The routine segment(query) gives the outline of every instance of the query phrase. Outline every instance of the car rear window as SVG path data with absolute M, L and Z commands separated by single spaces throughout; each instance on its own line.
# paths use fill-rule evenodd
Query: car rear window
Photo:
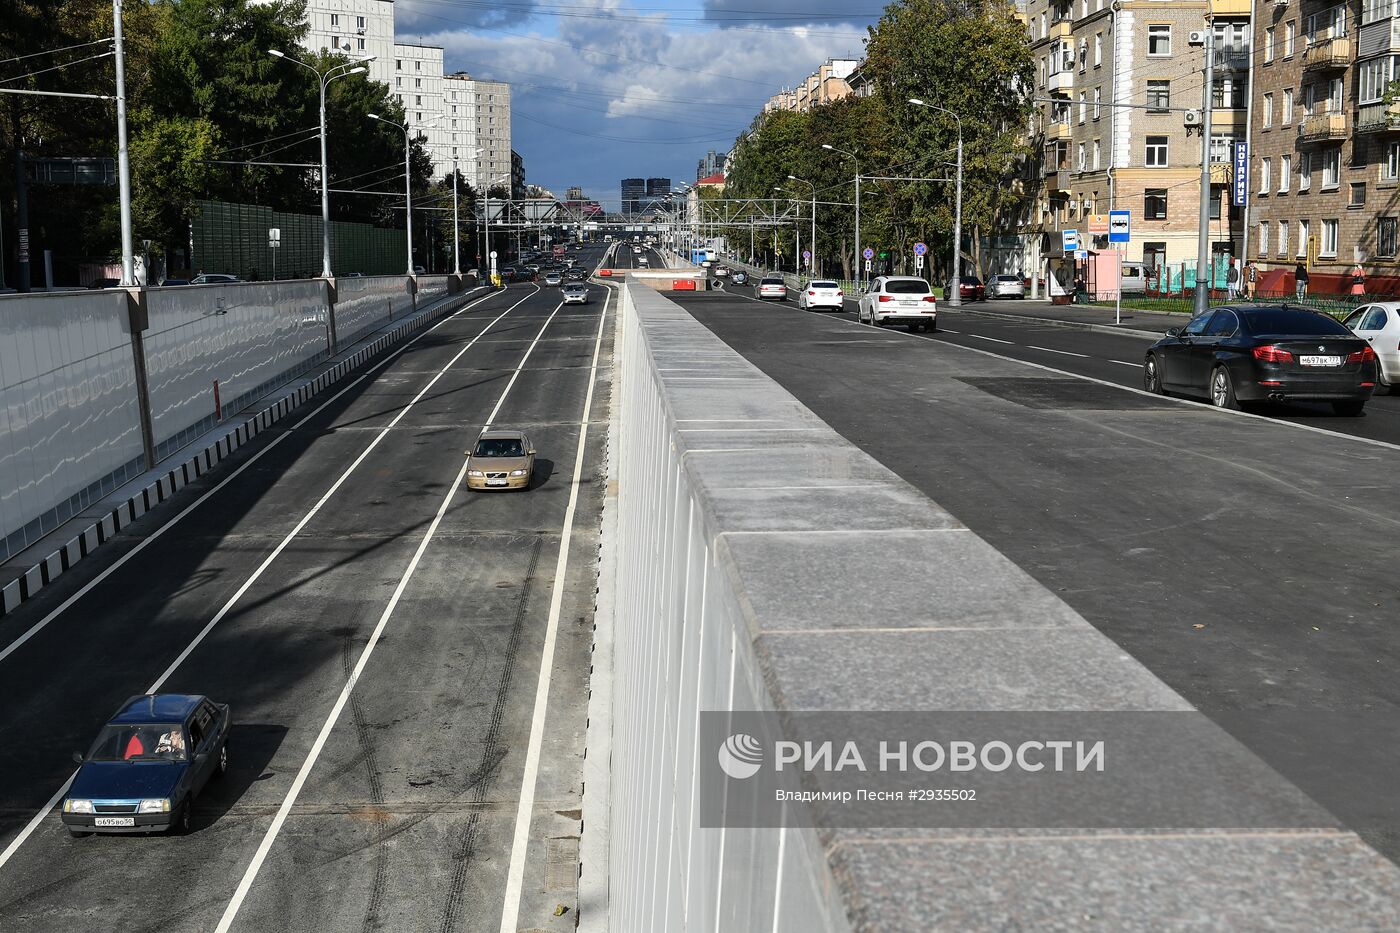
M 1264 309 L 1241 309 L 1240 313 L 1248 330 L 1255 335 L 1270 335 L 1291 336 L 1295 335 L 1352 336 L 1351 331 L 1334 319 L 1322 313 L 1296 308 L 1268 308 Z
M 768 284 L 785 285 L 784 279 L 769 277 L 761 280 L 761 284 L 768 285 Z
M 921 280 L 892 280 L 885 283 L 884 290 L 887 294 L 930 294 L 929 284 Z
M 996 278 L 997 281 L 1015 283 L 1020 281 L 1019 277 L 1012 275 L 998 275 Z
M 834 289 L 839 287 L 835 281 L 813 281 L 809 283 L 809 287 L 813 288 Z

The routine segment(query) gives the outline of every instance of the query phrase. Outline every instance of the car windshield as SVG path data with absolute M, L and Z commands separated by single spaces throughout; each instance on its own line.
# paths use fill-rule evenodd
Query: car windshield
M 124 724 L 106 726 L 91 748 L 87 759 L 94 761 L 182 761 L 187 759 L 185 738 L 182 726 L 178 724 Z
M 1351 331 L 1331 317 L 1318 312 L 1295 308 L 1269 308 L 1265 309 L 1241 309 L 1241 314 L 1249 331 L 1257 335 L 1306 336 L 1352 336 Z
M 884 291 L 889 294 L 930 294 L 929 284 L 921 280 L 890 280 L 885 283 Z M 964 279 L 964 284 L 969 280 Z
M 809 287 L 813 288 L 828 289 L 835 289 L 839 287 L 835 281 L 814 281 L 809 283 Z
M 523 444 L 518 438 L 486 438 L 479 440 L 473 455 L 477 457 L 494 458 L 521 457 L 525 455 Z

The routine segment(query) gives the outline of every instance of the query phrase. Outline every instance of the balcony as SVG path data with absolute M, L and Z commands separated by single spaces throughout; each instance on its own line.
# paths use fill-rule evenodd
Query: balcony
M 1051 168 L 1047 167 L 1045 175 L 1046 187 L 1049 192 L 1062 192 L 1070 190 L 1071 180 L 1071 174 L 1066 163 L 1062 168 Z
M 1071 20 L 1067 19 L 1058 19 L 1051 23 L 1049 27 L 1047 38 L 1052 39 L 1073 39 L 1073 24 Z
M 1316 39 L 1308 42 L 1303 52 L 1304 70 L 1317 72 L 1344 69 L 1352 62 L 1352 48 L 1349 39 L 1345 37 L 1335 37 L 1327 39 Z
M 1050 74 L 1047 80 L 1047 90 L 1052 93 L 1063 93 L 1067 94 L 1073 89 L 1073 71 L 1066 70 Z
M 1214 16 L 1248 16 L 1251 12 L 1251 5 L 1250 0 L 1210 0 L 1210 13 Z
M 1359 134 L 1370 134 L 1394 132 L 1400 132 L 1400 102 L 1389 104 L 1383 102 L 1358 107 L 1355 117 L 1355 132 Z
M 1298 124 L 1298 141 L 1305 142 L 1341 141 L 1347 137 L 1347 121 L 1344 113 L 1333 112 L 1308 116 Z
M 1072 128 L 1070 122 L 1061 122 L 1057 121 L 1048 123 L 1045 136 L 1047 140 L 1056 141 L 1062 140 L 1067 141 L 1071 139 L 1072 135 Z
M 1212 185 L 1228 185 L 1232 183 L 1233 179 L 1233 167 L 1232 163 L 1225 161 L 1212 161 L 1210 165 L 1210 179 Z

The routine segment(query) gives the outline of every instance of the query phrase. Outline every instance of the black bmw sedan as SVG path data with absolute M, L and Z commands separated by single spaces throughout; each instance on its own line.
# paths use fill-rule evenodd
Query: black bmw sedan
M 1233 410 L 1254 402 L 1280 401 L 1329 401 L 1338 415 L 1358 416 L 1376 388 L 1377 358 L 1369 344 L 1331 317 L 1315 311 L 1286 305 L 1218 306 L 1195 317 L 1183 328 L 1172 328 L 1146 352 L 1143 374 L 1145 390 L 1155 393 L 1173 392 L 1209 398 L 1214 406 Z

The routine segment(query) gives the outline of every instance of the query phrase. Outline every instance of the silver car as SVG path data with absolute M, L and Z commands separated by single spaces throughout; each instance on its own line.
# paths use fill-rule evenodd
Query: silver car
M 1008 274 L 998 274 L 990 277 L 986 291 L 988 298 L 1012 298 L 1025 299 L 1025 288 L 1024 281 L 1021 276 Z
M 562 274 L 556 271 L 551 271 L 544 276 L 544 285 L 551 287 L 556 287 L 561 285 L 563 281 Z
M 581 284 L 571 284 L 564 286 L 561 293 L 564 305 L 573 304 L 588 304 L 589 294 L 587 287 Z
M 757 297 L 761 299 L 775 299 L 781 301 L 787 301 L 788 291 L 786 283 L 781 277 L 765 276 L 757 286 Z
M 1378 366 L 1378 382 L 1375 395 L 1393 394 L 1400 385 L 1400 302 L 1388 301 L 1360 306 L 1342 322 L 1358 336 L 1368 340 L 1376 355 Z

